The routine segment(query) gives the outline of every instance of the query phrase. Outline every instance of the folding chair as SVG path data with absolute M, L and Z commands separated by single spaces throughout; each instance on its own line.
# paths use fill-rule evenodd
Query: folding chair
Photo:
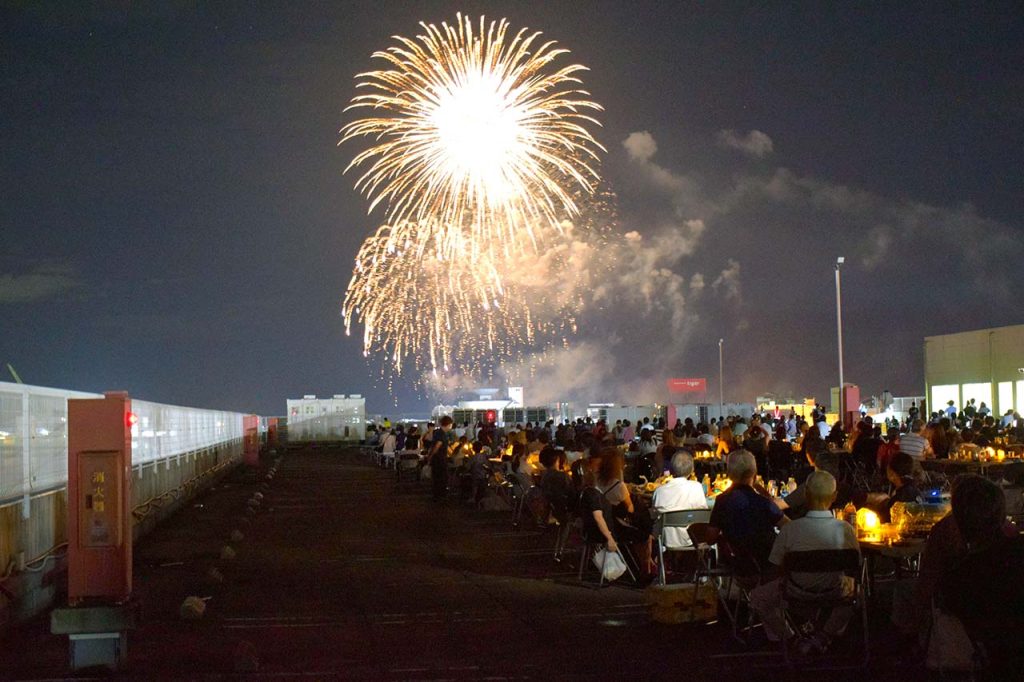
M 410 477 L 414 480 L 418 481 L 420 477 L 420 459 L 418 453 L 413 451 L 406 451 L 398 453 L 395 462 L 396 482 L 400 484 L 406 477 Z
M 698 550 L 695 544 L 688 547 L 669 547 L 665 530 L 673 528 L 687 529 L 692 523 L 708 523 L 711 511 L 707 509 L 693 509 L 664 512 L 658 518 L 655 525 L 655 535 L 657 546 L 657 554 L 659 562 L 659 581 L 661 585 L 665 585 L 667 581 L 665 563 L 665 553 L 670 552 L 687 552 L 694 553 Z
M 699 587 L 702 581 L 707 581 L 715 586 L 720 604 L 728 619 L 733 637 L 742 644 L 748 643 L 741 635 L 741 630 L 748 632 L 754 628 L 750 603 L 750 593 L 760 582 L 761 569 L 755 558 L 746 553 L 738 552 L 721 536 L 714 543 L 710 539 L 710 524 L 695 522 L 686 529 L 698 553 L 698 568 L 694 577 L 694 598 L 697 599 Z M 741 629 L 739 620 L 740 608 L 746 606 L 748 617 L 747 625 Z M 734 604 L 729 603 L 733 598 L 734 589 L 738 594 Z
M 840 474 L 853 488 L 862 492 L 867 492 L 871 490 L 870 481 L 870 477 L 863 462 L 857 461 L 851 454 L 845 453 L 840 457 Z
M 784 557 L 780 582 L 781 598 L 780 606 L 785 623 L 793 630 L 797 642 L 813 634 L 823 617 L 827 619 L 837 608 L 859 609 L 861 614 L 863 641 L 863 657 L 859 666 L 835 666 L 830 669 L 840 669 L 856 667 L 865 668 L 869 660 L 869 639 L 867 605 L 862 586 L 863 572 L 860 552 L 856 549 L 789 552 Z M 792 577 L 796 573 L 842 573 L 853 580 L 853 589 L 850 595 L 836 595 L 833 591 L 812 597 L 803 592 L 794 595 Z M 791 642 L 782 637 L 781 644 L 782 653 L 787 666 L 792 665 L 790 654 Z
M 524 507 L 526 506 L 527 496 L 539 490 L 528 476 L 518 472 L 513 472 L 509 477 L 511 485 L 510 490 L 512 497 L 513 516 L 512 525 L 513 530 L 518 530 L 520 523 Z
M 581 521 L 574 513 L 570 512 L 563 517 L 556 517 L 558 523 L 554 551 L 554 561 L 557 563 L 561 562 L 562 556 L 565 551 L 566 545 L 573 528 L 579 526 Z

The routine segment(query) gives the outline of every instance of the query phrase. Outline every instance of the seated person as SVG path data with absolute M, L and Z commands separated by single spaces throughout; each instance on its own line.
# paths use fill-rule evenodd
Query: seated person
M 631 544 L 642 540 L 635 528 L 619 523 L 615 516 L 614 506 L 606 494 L 599 487 L 596 473 L 588 468 L 581 468 L 584 479 L 584 487 L 580 497 L 578 510 L 582 520 L 584 538 L 590 542 L 604 542 L 609 552 L 619 552 L 619 541 Z
M 697 444 L 701 446 L 706 450 L 715 448 L 715 440 L 714 435 L 711 434 L 707 423 L 701 422 L 698 428 Z
M 754 455 L 759 471 L 767 471 L 767 460 L 768 436 L 760 426 L 760 421 L 754 421 L 744 436 L 743 447 Z
M 1021 679 L 1021 671 L 1024 664 L 1024 639 L 1018 635 L 1024 626 L 1024 583 L 1019 579 L 1024 572 L 1024 542 L 1018 534 L 1007 538 L 1005 528 L 1005 496 L 997 484 L 980 477 L 974 477 L 979 479 L 966 488 L 962 482 L 958 487 L 961 493 L 953 498 L 953 514 L 965 551 L 964 556 L 939 579 L 937 602 L 942 609 L 960 619 L 972 641 L 982 646 L 989 661 L 989 669 L 985 671 L 993 679 Z
M 453 466 L 457 468 L 461 467 L 467 458 L 472 457 L 473 453 L 469 442 L 467 436 L 463 435 L 457 441 L 449 458 L 449 463 Z
M 958 527 L 955 514 L 949 514 L 932 528 L 921 556 L 919 573 L 915 585 L 915 598 L 921 614 L 928 613 L 940 582 L 946 573 L 957 565 L 968 553 L 967 546 Z M 983 501 L 991 482 L 981 476 L 973 474 L 965 474 L 957 477 L 952 483 L 952 503 L 954 508 L 979 510 L 983 508 Z M 1006 538 L 1014 538 L 1019 531 L 1012 522 L 1006 521 L 1001 529 Z
M 673 478 L 659 487 L 654 491 L 651 506 L 652 514 L 655 518 L 664 512 L 707 508 L 707 502 L 702 484 L 695 480 L 689 480 L 694 468 L 692 455 L 686 451 L 678 451 L 672 457 L 670 465 Z M 666 547 L 673 549 L 692 547 L 692 543 L 684 528 L 678 527 L 665 528 Z
M 575 506 L 576 492 L 572 482 L 568 474 L 559 468 L 560 459 L 559 452 L 552 446 L 548 445 L 541 450 L 539 457 L 540 462 L 544 469 L 540 477 L 539 486 L 551 506 L 552 513 L 558 521 L 563 522 L 567 519 L 569 511 Z
M 908 454 L 903 452 L 898 452 L 891 458 L 887 472 L 887 476 L 890 482 L 894 487 L 894 491 L 882 505 L 878 512 L 883 523 L 889 523 L 891 519 L 891 510 L 893 505 L 898 502 L 919 502 L 921 495 L 914 481 L 915 460 Z
M 638 514 L 623 479 L 624 462 L 622 454 L 616 445 L 601 449 L 597 473 L 595 487 L 612 506 L 614 511 L 616 537 L 627 540 L 635 553 L 642 572 L 653 575 L 654 568 L 651 558 L 651 539 L 650 534 L 652 527 L 649 514 Z
M 717 497 L 710 519 L 709 540 L 713 542 L 721 535 L 734 552 L 738 561 L 734 567 L 738 574 L 745 577 L 758 577 L 768 567 L 768 557 L 776 537 L 775 528 L 784 526 L 789 520 L 767 494 L 756 491 L 752 486 L 757 473 L 754 457 L 748 451 L 740 449 L 730 454 L 727 461 L 727 474 L 732 483 L 731 487 Z
M 828 450 L 825 442 L 821 440 L 815 440 L 808 443 L 807 458 L 809 462 L 816 471 L 827 471 L 837 480 L 837 494 L 832 507 L 840 509 L 853 500 L 854 492 L 851 486 L 844 481 L 840 481 L 840 460 L 837 454 Z M 784 498 L 774 498 L 775 503 L 792 519 L 799 518 L 807 512 L 807 502 L 806 495 L 807 489 L 806 480 Z
M 820 550 L 859 549 L 854 528 L 849 524 L 835 518 L 829 510 L 836 497 L 836 482 L 831 473 L 817 470 L 809 476 L 805 484 L 808 510 L 805 516 L 782 527 L 772 548 L 769 560 L 776 567 L 782 567 L 787 553 Z M 797 598 L 804 597 L 811 599 L 828 596 L 847 596 L 853 593 L 853 579 L 840 573 L 794 573 L 789 576 L 788 592 Z M 757 587 L 751 593 L 751 606 L 762 617 L 769 640 L 777 641 L 790 635 L 781 612 L 781 578 Z M 831 640 L 844 630 L 852 612 L 849 607 L 839 607 L 832 610 L 821 632 L 816 637 L 816 645 L 824 652 Z

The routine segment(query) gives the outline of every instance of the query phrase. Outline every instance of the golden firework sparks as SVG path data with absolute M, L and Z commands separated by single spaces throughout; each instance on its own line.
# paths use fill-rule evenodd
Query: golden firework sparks
M 398 373 L 406 356 L 435 370 L 446 370 L 456 357 L 464 367 L 513 352 L 551 330 L 533 316 L 524 287 L 506 282 L 511 267 L 563 243 L 562 223 L 579 215 L 578 195 L 591 195 L 598 181 L 597 152 L 602 149 L 585 126 L 598 122 L 587 113 L 601 109 L 580 86 L 581 65 L 554 66 L 567 51 L 525 29 L 512 34 L 506 20 L 474 23 L 460 14 L 454 24 L 421 24 L 425 33 L 412 39 L 395 36 L 397 44 L 372 56 L 388 61 L 388 69 L 359 74 L 357 87 L 364 90 L 346 108 L 365 115 L 341 128 L 342 142 L 367 136 L 373 144 L 353 158 L 347 169 L 362 167 L 356 187 L 370 199 L 369 212 L 382 205 L 386 224 L 366 240 L 359 252 L 343 309 L 347 330 L 355 319 L 364 324 L 364 353 L 381 352 Z

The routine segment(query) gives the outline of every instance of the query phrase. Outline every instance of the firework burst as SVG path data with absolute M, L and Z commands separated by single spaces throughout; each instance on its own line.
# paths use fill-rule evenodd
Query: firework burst
M 574 324 L 569 314 L 555 324 L 538 320 L 530 305 L 545 297 L 516 277 L 517 267 L 565 250 L 565 225 L 580 215 L 579 197 L 590 197 L 598 182 L 597 153 L 603 150 L 586 128 L 598 122 L 588 114 L 601 109 L 580 86 L 581 65 L 554 66 L 567 51 L 525 29 L 512 34 L 506 21 L 478 23 L 458 14 L 455 24 L 421 24 L 425 32 L 414 40 L 396 36 L 397 44 L 373 56 L 387 61 L 389 68 L 357 75 L 359 93 L 346 108 L 364 116 L 343 126 L 341 142 L 367 137 L 372 145 L 354 157 L 348 167 L 362 170 L 355 187 L 370 199 L 369 212 L 381 205 L 386 223 L 361 247 L 342 311 L 349 330 L 354 319 L 364 324 L 364 353 L 383 352 L 387 363 L 400 373 L 407 357 L 419 368 L 445 372 L 457 360 L 461 370 L 515 354 L 517 348 L 556 337 Z

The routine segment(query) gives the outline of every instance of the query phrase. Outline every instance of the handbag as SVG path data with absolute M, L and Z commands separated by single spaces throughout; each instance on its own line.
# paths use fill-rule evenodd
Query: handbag
M 626 563 L 618 552 L 610 552 L 606 548 L 602 548 L 595 552 L 592 560 L 598 570 L 603 573 L 603 578 L 610 582 L 615 581 L 625 573 L 627 569 Z

